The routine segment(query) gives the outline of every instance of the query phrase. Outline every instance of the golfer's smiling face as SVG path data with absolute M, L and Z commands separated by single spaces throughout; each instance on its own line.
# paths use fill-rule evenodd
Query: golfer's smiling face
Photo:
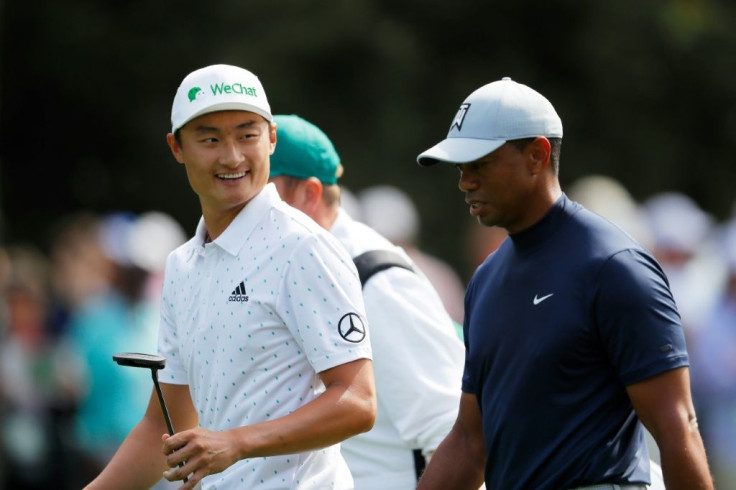
M 261 116 L 254 113 L 243 111 L 220 111 L 203 115 L 192 120 L 180 129 L 180 144 L 170 140 L 169 144 L 176 159 L 185 166 L 190 185 L 198 196 L 205 214 L 226 212 L 237 213 L 267 184 L 269 173 L 269 158 L 275 147 L 276 137 L 276 129 Z

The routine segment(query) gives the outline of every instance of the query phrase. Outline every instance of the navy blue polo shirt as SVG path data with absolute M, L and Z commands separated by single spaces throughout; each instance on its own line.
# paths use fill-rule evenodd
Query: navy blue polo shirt
M 533 226 L 508 238 L 476 271 L 466 291 L 464 332 L 467 355 L 462 390 L 476 395 L 481 410 L 487 458 L 485 474 L 487 490 L 538 489 L 561 489 L 597 483 L 649 483 L 649 459 L 643 431 L 624 387 L 665 371 L 689 365 L 680 318 L 665 275 L 653 257 L 618 227 L 563 195 L 545 217 Z

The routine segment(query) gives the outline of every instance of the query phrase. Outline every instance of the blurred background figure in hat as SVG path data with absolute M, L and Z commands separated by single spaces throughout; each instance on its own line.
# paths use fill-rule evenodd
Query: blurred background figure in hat
M 361 189 L 358 196 L 362 218 L 357 217 L 393 243 L 403 248 L 419 268 L 423 271 L 437 291 L 448 313 L 457 324 L 462 325 L 463 311 L 463 301 L 465 286 L 457 272 L 447 263 L 435 256 L 424 251 L 420 246 L 421 219 L 414 203 L 406 192 L 395 186 L 384 184 Z
M 712 306 L 706 310 L 690 335 L 692 356 L 693 390 L 697 409 L 700 416 L 700 425 L 712 465 L 716 487 L 720 489 L 736 489 L 736 404 L 736 216 L 716 228 L 713 241 L 717 247 L 715 256 L 721 259 L 726 278 Z
M 150 373 L 144 370 L 122 369 L 111 360 L 114 353 L 121 352 L 156 352 L 162 272 L 168 253 L 186 240 L 183 230 L 170 216 L 160 212 L 148 212 L 140 215 L 130 212 L 115 212 L 100 217 L 84 213 L 72 217 L 59 229 L 54 248 L 56 290 L 66 298 L 69 315 L 67 322 L 70 346 L 82 369 L 83 379 L 73 430 L 76 449 L 83 464 L 79 465 L 80 486 L 91 479 L 103 469 L 126 436 L 142 416 L 149 401 L 151 386 Z M 162 481 L 157 489 L 166 485 Z
M 702 323 L 704 314 L 711 308 L 726 278 L 721 256 L 713 239 L 716 221 L 699 206 L 697 202 L 683 193 L 669 191 L 653 195 L 643 202 L 642 207 L 645 223 L 651 235 L 651 250 L 661 265 L 670 283 L 670 287 L 677 304 L 687 336 Z

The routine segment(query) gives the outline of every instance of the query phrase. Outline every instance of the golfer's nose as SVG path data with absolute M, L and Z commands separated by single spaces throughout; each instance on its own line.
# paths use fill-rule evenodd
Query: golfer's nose
M 223 143 L 220 155 L 220 163 L 227 166 L 236 167 L 243 162 L 245 158 L 237 141 L 226 139 Z
M 465 165 L 457 165 L 460 175 L 458 182 L 458 186 L 461 191 L 466 191 L 475 189 L 477 186 L 477 180 L 475 174 L 469 166 Z

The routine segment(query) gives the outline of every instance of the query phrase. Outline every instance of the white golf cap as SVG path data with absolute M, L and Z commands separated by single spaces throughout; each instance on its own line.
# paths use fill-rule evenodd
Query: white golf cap
M 417 156 L 418 163 L 423 166 L 430 166 L 440 161 L 455 164 L 472 162 L 490 153 L 503 145 L 506 141 L 540 136 L 559 138 L 563 136 L 562 123 L 551 103 L 543 96 L 529 87 L 506 78 L 484 85 L 469 95 L 461 105 L 452 122 L 446 139 Z
M 212 112 L 228 110 L 239 110 L 252 112 L 260 115 L 270 122 L 274 119 L 264 90 L 258 77 L 249 71 L 239 67 L 222 64 L 208 66 L 197 70 L 185 77 L 178 89 L 173 102 L 171 115 L 172 133 L 179 129 L 194 118 Z

